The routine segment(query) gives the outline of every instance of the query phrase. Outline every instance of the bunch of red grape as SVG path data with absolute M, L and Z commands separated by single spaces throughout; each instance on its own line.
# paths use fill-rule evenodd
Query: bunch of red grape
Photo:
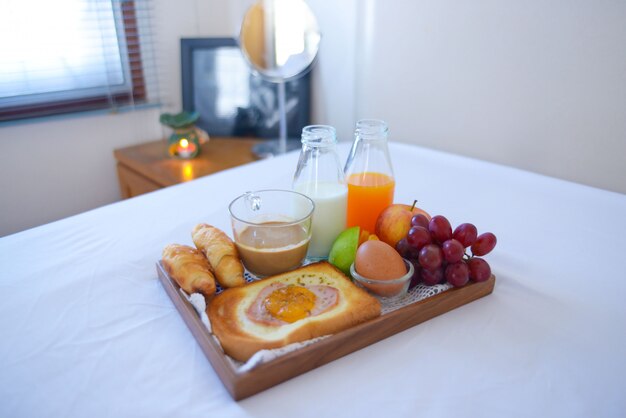
M 411 228 L 406 236 L 397 243 L 396 248 L 400 255 L 414 264 L 415 271 L 411 284 L 411 288 L 420 281 L 427 285 L 435 285 L 446 281 L 456 287 L 464 286 L 470 279 L 476 282 L 486 281 L 491 275 L 491 269 L 488 263 L 480 257 L 485 255 L 492 251 L 496 244 L 496 236 L 492 233 L 488 232 L 478 235 L 476 226 L 469 223 L 463 223 L 453 230 L 450 223 L 444 216 L 438 215 L 433 217 L 430 221 L 422 214 L 417 214 L 411 220 Z M 465 252 L 468 246 L 471 250 L 471 256 Z

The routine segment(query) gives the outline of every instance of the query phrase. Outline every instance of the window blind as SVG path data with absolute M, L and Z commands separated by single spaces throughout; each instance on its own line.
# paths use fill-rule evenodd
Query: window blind
M 54 114 L 102 109 L 116 110 L 121 107 L 158 102 L 158 82 L 152 21 L 152 2 L 148 0 L 0 0 L 0 121 L 46 116 Z

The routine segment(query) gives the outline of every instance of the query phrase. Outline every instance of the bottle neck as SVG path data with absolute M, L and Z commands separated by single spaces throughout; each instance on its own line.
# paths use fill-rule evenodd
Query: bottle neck
M 373 119 L 362 119 L 357 122 L 355 133 L 356 139 L 365 142 L 386 142 L 388 134 L 388 127 L 385 121 Z
M 324 125 L 312 125 L 304 128 L 302 132 L 302 149 L 294 178 L 294 187 L 298 184 L 341 183 L 344 183 L 343 171 L 341 167 L 337 153 L 336 146 L 337 142 L 335 129 L 333 127 Z
M 314 149 L 335 148 L 336 144 L 337 144 L 336 131 L 334 127 L 326 125 L 310 125 L 303 128 L 301 140 L 303 147 L 306 147 Z
M 387 139 L 388 130 L 387 125 L 384 121 L 368 119 L 364 119 L 357 122 L 355 133 L 355 139 L 347 161 L 344 168 L 344 172 L 347 177 L 356 173 L 378 173 L 386 175 L 393 178 L 393 171 L 389 155 Z

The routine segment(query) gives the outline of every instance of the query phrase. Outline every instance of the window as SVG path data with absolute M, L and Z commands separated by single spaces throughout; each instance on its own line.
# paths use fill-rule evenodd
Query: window
M 129 104 L 144 103 L 148 101 L 148 75 L 146 71 L 146 57 L 150 51 L 148 39 L 147 23 L 149 7 L 146 1 L 94 0 L 0 0 L 0 86 L 0 121 L 106 108 L 116 108 Z

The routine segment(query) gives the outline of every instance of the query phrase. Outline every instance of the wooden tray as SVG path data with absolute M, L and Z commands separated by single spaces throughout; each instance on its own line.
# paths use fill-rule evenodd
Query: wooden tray
M 281 356 L 267 363 L 262 364 L 245 373 L 236 373 L 220 347 L 201 321 L 194 308 L 180 292 L 177 283 L 171 279 L 159 262 L 157 268 L 159 278 L 166 291 L 233 399 L 238 400 L 245 398 L 374 343 L 400 332 L 420 323 L 492 293 L 495 282 L 494 276 L 482 283 L 470 283 L 464 287 L 451 289 L 406 306 L 354 327 L 333 335 L 318 342 Z

